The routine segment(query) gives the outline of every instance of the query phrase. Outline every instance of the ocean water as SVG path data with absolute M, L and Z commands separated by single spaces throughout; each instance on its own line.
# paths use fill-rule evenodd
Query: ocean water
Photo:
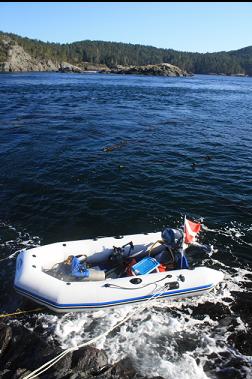
M 210 246 L 208 252 L 198 246 L 191 249 L 189 259 L 223 271 L 226 279 L 216 290 L 202 297 L 177 301 L 158 300 L 136 315 L 116 332 L 100 341 L 97 346 L 106 350 L 111 363 L 130 355 L 138 371 L 148 376 L 161 375 L 166 379 L 251 378 L 252 357 L 232 343 L 232 335 L 239 333 L 245 336 L 251 326 L 251 308 L 242 313 L 236 296 L 251 295 L 252 261 L 252 78 L 225 77 L 196 75 L 188 78 L 171 78 L 92 74 L 14 73 L 0 75 L 0 266 L 1 290 L 0 302 L 2 314 L 24 308 L 23 299 L 12 290 L 16 252 L 24 246 L 29 247 L 54 242 L 104 236 L 113 236 L 158 231 L 167 226 L 176 227 L 181 226 L 185 214 L 192 219 L 202 220 L 203 229 L 198 242 Z M 132 310 L 132 306 L 119 309 L 59 316 L 46 311 L 17 317 L 9 321 L 25 325 L 48 338 L 55 338 L 65 347 L 74 346 L 105 331 Z

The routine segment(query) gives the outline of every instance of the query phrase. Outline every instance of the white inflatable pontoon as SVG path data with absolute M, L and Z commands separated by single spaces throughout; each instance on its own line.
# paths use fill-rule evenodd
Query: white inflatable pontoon
M 158 267 L 141 273 L 141 262 L 153 263 L 147 259 L 155 259 L 155 254 L 164 247 L 160 244 L 161 232 L 123 236 L 119 239 L 111 237 L 56 243 L 21 251 L 17 258 L 15 280 L 15 288 L 18 293 L 57 312 L 64 312 L 81 311 L 93 309 L 98 309 L 145 301 L 155 296 L 159 298 L 179 298 L 199 295 L 209 291 L 224 279 L 224 273 L 205 267 L 197 267 L 193 269 L 179 269 L 175 267 L 174 256 L 172 255 L 170 264 L 166 265 L 166 271 L 159 272 Z M 63 262 L 71 255 L 75 256 L 83 254 L 87 255 L 88 278 L 78 278 L 71 276 L 70 268 Z M 136 263 L 131 270 L 128 263 L 134 259 Z M 119 244 L 124 248 L 113 248 Z

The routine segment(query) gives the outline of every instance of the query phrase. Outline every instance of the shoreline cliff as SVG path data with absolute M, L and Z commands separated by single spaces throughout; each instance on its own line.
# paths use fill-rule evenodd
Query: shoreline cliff
M 74 65 L 68 62 L 61 62 L 53 61 L 50 59 L 42 59 L 34 58 L 21 47 L 10 39 L 2 39 L 1 43 L 5 50 L 6 55 L 6 59 L 4 62 L 0 62 L 0 72 L 44 72 L 42 71 L 50 72 L 67 72 L 80 73 L 88 71 L 94 71 L 107 74 L 111 73 L 116 74 L 133 74 L 163 76 L 177 76 L 175 77 L 189 76 L 190 74 L 176 66 L 166 63 L 153 65 L 131 66 L 123 66 L 119 65 L 112 68 L 104 65 L 84 63 L 80 65 Z

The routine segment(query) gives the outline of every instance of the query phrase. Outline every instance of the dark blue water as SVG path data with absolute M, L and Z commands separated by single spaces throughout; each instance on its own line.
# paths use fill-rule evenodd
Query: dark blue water
M 252 218 L 252 174 L 251 170 L 252 156 L 252 78 L 197 76 L 190 78 L 163 78 L 132 76 L 43 74 L 8 74 L 0 76 L 0 187 L 1 218 L 26 228 L 33 234 L 38 234 L 46 241 L 81 238 L 97 235 L 111 235 L 156 230 L 168 223 L 177 222 L 184 213 L 194 217 L 203 217 L 208 224 L 219 226 L 234 221 L 250 226 Z M 119 144 L 112 152 L 103 152 L 104 147 Z
M 206 227 L 200 237 L 200 242 L 212 245 L 217 252 L 211 265 L 225 265 L 227 273 L 235 266 L 241 269 L 250 269 L 252 256 L 252 78 L 205 76 L 196 76 L 188 78 L 171 78 L 90 74 L 20 73 L 0 75 L 0 258 L 4 258 L 24 244 L 46 243 L 66 240 L 83 239 L 95 236 L 107 236 L 157 231 L 166 226 L 181 226 L 184 214 L 193 219 L 201 219 Z M 0 270 L 2 283 L 1 306 L 2 311 L 14 310 L 20 304 L 20 298 L 11 289 L 16 263 L 12 260 Z

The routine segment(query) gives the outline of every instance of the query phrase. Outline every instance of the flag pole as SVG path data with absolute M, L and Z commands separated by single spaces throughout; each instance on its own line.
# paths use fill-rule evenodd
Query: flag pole
M 185 237 L 186 231 L 185 233 L 186 221 L 186 214 L 184 217 L 184 224 L 183 233 L 182 248 L 183 253 L 185 249 L 184 244 L 185 246 Z
M 183 235 L 182 244 L 181 259 L 181 267 L 182 269 L 183 261 L 184 252 L 185 248 L 184 250 L 185 240 L 185 234 L 186 218 L 186 214 L 184 217 L 184 222 Z

